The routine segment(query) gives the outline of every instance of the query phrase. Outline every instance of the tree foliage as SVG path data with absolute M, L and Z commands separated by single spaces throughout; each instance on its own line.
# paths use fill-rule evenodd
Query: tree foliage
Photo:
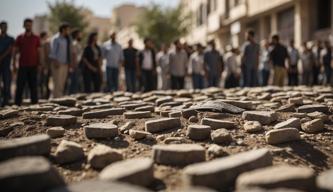
M 60 24 L 65 22 L 69 24 L 72 28 L 76 28 L 82 30 L 80 31 L 84 31 L 88 25 L 88 23 L 86 20 L 84 13 L 84 9 L 83 7 L 75 6 L 73 2 L 74 1 L 57 1 L 54 3 L 48 3 L 49 13 L 49 19 L 48 17 L 50 31 L 54 33 L 58 32 L 58 28 Z
M 143 38 L 148 37 L 154 40 L 157 45 L 160 45 L 164 43 L 170 43 L 176 39 L 180 38 L 188 32 L 190 24 L 190 13 L 184 13 L 184 9 L 181 5 L 175 8 L 163 8 L 160 6 L 155 4 L 150 7 L 146 9 L 136 23 L 136 29 L 139 36 Z

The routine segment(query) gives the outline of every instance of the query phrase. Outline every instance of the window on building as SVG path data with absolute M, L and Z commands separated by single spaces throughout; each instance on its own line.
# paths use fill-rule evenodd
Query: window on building
M 331 9 L 331 5 L 332 1 L 330 0 L 317 0 L 317 29 L 321 29 L 328 28 L 331 26 L 331 14 L 332 10 Z
M 295 11 L 294 13 L 294 8 L 290 8 L 290 9 L 285 10 L 278 13 L 278 32 L 280 36 L 280 38 L 283 43 L 287 43 L 289 40 L 294 38 L 294 25 L 295 27 L 294 17 Z
M 206 15 L 206 11 L 208 11 L 204 9 L 207 9 L 204 4 L 201 4 L 199 7 L 199 8 L 197 12 L 197 26 L 199 26 L 205 23 Z

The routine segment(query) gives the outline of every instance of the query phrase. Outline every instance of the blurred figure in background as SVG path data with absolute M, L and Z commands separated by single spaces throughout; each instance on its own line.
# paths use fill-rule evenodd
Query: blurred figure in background
M 224 57 L 225 59 L 225 71 L 226 75 L 224 88 L 231 88 L 238 87 L 239 85 L 239 81 L 240 77 L 239 72 L 239 65 L 237 59 L 238 54 L 239 52 L 237 48 L 234 48 L 230 46 L 227 46 L 226 49 L 227 52 Z
M 40 98 L 44 99 L 48 99 L 50 96 L 49 80 L 51 75 L 50 62 L 49 56 L 50 52 L 50 43 L 49 41 L 47 32 L 41 32 L 40 37 L 41 44 L 40 53 L 40 60 L 39 79 L 38 81 L 39 85 L 39 92 Z
M 184 85 L 185 77 L 187 72 L 188 58 L 187 53 L 183 48 L 182 44 L 179 40 L 175 40 L 177 41 L 174 41 L 175 50 L 170 53 L 169 58 L 170 71 L 171 81 L 171 89 L 177 90 L 182 89 L 184 89 Z
M 103 55 L 106 60 L 106 75 L 107 87 L 106 92 L 118 91 L 119 77 L 119 73 L 120 67 L 124 64 L 122 64 L 124 60 L 123 51 L 121 46 L 116 40 L 116 33 L 112 32 L 110 36 L 110 40 L 105 42 L 103 45 L 102 50 Z
M 312 69 L 312 83 L 313 85 L 317 85 L 319 84 L 319 80 L 321 64 L 320 57 L 322 48 L 323 50 L 322 43 L 320 40 L 317 40 L 312 48 L 312 53 L 314 57 L 315 61 L 313 64 Z M 311 51 L 311 48 L 307 48 L 310 49 Z
M 313 69 L 316 61 L 313 53 L 309 47 L 308 46 L 307 42 L 303 42 L 302 49 L 303 49 L 300 58 L 301 58 L 302 66 L 302 84 L 305 85 L 309 86 L 312 85 L 313 81 Z
M 294 44 L 294 40 L 290 40 L 288 49 L 289 59 L 290 57 L 290 62 L 288 68 L 288 85 L 291 86 L 297 86 L 298 84 L 298 69 L 299 53 L 297 49 L 295 48 Z
M 243 86 L 246 87 L 253 87 L 258 86 L 258 71 L 259 61 L 260 47 L 255 41 L 254 36 L 255 38 L 255 33 L 253 30 L 249 30 L 246 34 L 246 41 L 243 45 L 242 48 L 241 65 L 243 77 Z
M 10 90 L 11 84 L 11 79 L 12 79 L 11 75 L 11 71 L 10 67 L 12 59 L 12 53 L 15 41 L 13 37 L 9 36 L 7 33 L 8 26 L 6 22 L 2 21 L 1 23 L 0 21 L 0 31 L 1 29 L 0 36 L 0 79 L 1 77 L 3 87 L 2 87 L 0 95 L 0 106 L 3 107 L 9 104 L 9 102 L 11 95 L 11 88 Z
M 167 90 L 170 89 L 170 77 L 169 72 L 170 68 L 169 63 L 169 48 L 168 46 L 164 44 L 165 45 L 161 45 L 161 49 L 157 55 L 156 57 L 157 63 L 157 64 L 160 68 L 161 74 L 161 81 L 162 85 L 161 89 L 163 90 Z
M 332 71 L 332 50 L 330 42 L 328 40 L 324 42 L 324 47 L 321 51 L 321 58 L 320 60 L 323 66 L 325 75 L 325 82 L 323 82 L 327 85 L 331 85 L 332 83 L 331 75 Z
M 136 63 L 137 53 L 137 49 L 133 47 L 133 41 L 131 38 L 128 42 L 128 46 L 127 48 L 123 50 L 124 60 L 125 77 L 126 83 L 126 90 L 130 92 L 136 92 L 136 85 L 137 81 L 136 76 Z
M 289 58 L 288 52 L 286 47 L 279 42 L 279 36 L 277 35 L 273 35 L 272 38 L 272 49 L 270 53 L 270 60 L 273 66 L 274 73 L 273 80 L 273 85 L 279 86 L 283 86 L 284 85 L 284 81 L 286 77 L 286 63 Z
M 97 39 L 98 35 L 95 31 L 89 35 L 87 45 L 84 50 L 82 58 L 83 67 L 83 71 L 84 89 L 86 93 L 97 92 L 99 92 L 101 87 L 102 77 L 101 64 L 102 66 L 102 56 L 101 49 L 97 44 Z
M 68 76 L 69 68 L 71 68 L 73 59 L 72 56 L 72 44 L 70 36 L 70 28 L 69 24 L 65 23 L 59 26 L 59 33 L 55 35 L 52 41 L 51 46 L 50 58 L 52 59 L 52 74 L 54 87 L 53 92 L 53 97 L 56 98 L 63 96 L 66 82 Z
M 81 68 L 82 70 L 81 61 L 83 52 L 83 48 L 81 44 L 82 36 L 82 34 L 80 30 L 76 29 L 74 30 L 73 30 L 71 34 L 72 40 L 72 45 L 73 51 L 72 49 L 73 57 L 72 55 L 73 60 L 71 68 L 69 70 L 69 94 L 73 94 L 77 93 L 82 90 L 82 73 Z
M 270 46 L 268 41 L 266 40 L 262 40 L 261 43 L 260 60 L 259 68 L 260 72 L 260 82 L 261 86 L 267 86 L 270 76 L 271 66 L 269 54 L 270 52 Z
M 13 69 L 16 73 L 16 54 L 20 55 L 19 56 L 19 66 L 17 75 L 16 86 L 15 104 L 19 106 L 22 104 L 22 94 L 27 82 L 30 90 L 31 103 L 34 104 L 38 103 L 37 79 L 38 74 L 39 58 L 40 38 L 32 32 L 33 23 L 33 19 L 25 19 L 23 25 L 25 29 L 25 32 L 17 37 L 15 44 L 15 47 L 13 57 L 14 58 L 13 65 Z
M 200 43 L 196 45 L 196 51 L 190 56 L 189 63 L 190 70 L 192 75 L 192 80 L 194 90 L 195 89 L 203 89 L 204 87 L 204 79 L 205 75 L 204 64 L 204 48 Z
M 223 70 L 223 64 L 224 66 L 223 60 L 223 56 L 216 50 L 216 46 L 214 41 L 211 41 L 208 43 L 211 49 L 204 53 L 205 70 L 205 74 L 208 81 L 208 87 L 219 87 L 220 80 Z

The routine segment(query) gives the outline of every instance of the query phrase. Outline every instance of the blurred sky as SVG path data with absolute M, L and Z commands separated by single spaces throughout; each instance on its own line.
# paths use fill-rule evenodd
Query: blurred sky
M 47 2 L 55 2 L 58 0 L 0 0 L 0 20 L 4 20 L 8 22 L 9 26 L 9 34 L 16 36 L 23 31 L 22 26 L 22 22 L 24 18 L 47 13 L 48 9 L 47 6 Z M 94 12 L 98 16 L 110 17 L 112 8 L 122 4 L 129 3 L 133 3 L 139 5 L 149 5 L 153 3 L 159 4 L 163 6 L 176 6 L 180 0 L 68 0 L 73 1 L 76 5 L 80 5 L 88 8 Z

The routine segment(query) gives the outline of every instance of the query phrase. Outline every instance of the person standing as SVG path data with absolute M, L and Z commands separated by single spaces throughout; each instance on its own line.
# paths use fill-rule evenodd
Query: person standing
M 166 90 L 170 89 L 170 85 L 169 64 L 169 55 L 168 50 L 169 52 L 169 48 L 167 45 L 163 45 L 162 44 L 161 49 L 157 55 L 156 56 L 156 60 L 157 64 L 160 68 L 161 78 L 161 88 L 162 90 Z
M 299 53 L 297 49 L 295 48 L 294 44 L 294 40 L 290 40 L 288 49 L 289 59 L 290 57 L 290 62 L 288 68 L 288 85 L 291 86 L 297 86 L 298 84 L 298 69 Z
M 314 66 L 316 61 L 314 53 L 313 53 L 309 47 L 308 48 L 307 42 L 304 42 L 302 46 L 303 48 L 300 58 L 301 58 L 302 66 L 302 84 L 305 85 L 309 86 L 312 85 L 313 81 L 313 66 Z
M 208 86 L 211 87 L 218 87 L 220 82 L 220 80 L 223 70 L 223 64 L 224 66 L 223 60 L 223 56 L 216 50 L 216 46 L 214 41 L 211 41 L 208 43 L 210 47 L 210 50 L 206 51 L 204 55 L 205 68 L 204 66 L 204 68 L 206 77 L 208 82 Z
M 319 85 L 319 79 L 321 64 L 321 52 L 323 48 L 322 46 L 322 42 L 319 40 L 318 39 L 312 49 L 313 55 L 315 59 L 315 62 L 312 67 L 312 76 L 311 74 L 313 81 L 313 85 Z
M 260 71 L 260 82 L 261 86 L 267 86 L 270 76 L 271 67 L 269 55 L 270 49 L 270 45 L 268 41 L 266 40 L 262 40 L 261 45 L 262 47 L 260 53 L 260 63 L 259 67 Z
M 72 45 L 70 37 L 70 29 L 69 24 L 65 23 L 60 25 L 59 29 L 59 33 L 54 36 L 51 45 L 51 50 L 50 57 L 52 60 L 52 66 L 51 64 L 53 82 L 54 86 L 53 93 L 53 97 L 56 98 L 60 97 L 64 95 L 64 90 L 66 82 L 68 76 L 69 68 L 71 68 L 72 64 Z
M 243 77 L 243 86 L 246 87 L 253 87 L 258 86 L 258 77 L 257 79 L 258 74 L 259 58 L 260 51 L 260 47 L 255 41 L 254 36 L 255 38 L 255 32 L 252 30 L 250 30 L 246 32 L 246 42 L 243 44 L 242 49 L 241 62 L 241 66 Z
M 124 58 L 123 51 L 121 46 L 116 40 L 116 33 L 112 32 L 110 36 L 110 40 L 105 42 L 102 48 L 102 54 L 106 60 L 106 75 L 107 87 L 106 91 L 109 92 L 118 91 L 119 74 L 119 70 L 122 65 Z
M 83 51 L 83 49 L 81 44 L 82 34 L 80 30 L 76 29 L 74 30 L 73 30 L 71 34 L 72 42 L 72 56 L 73 60 L 71 68 L 69 70 L 69 83 L 68 88 L 69 94 L 73 94 L 78 93 L 79 90 L 81 90 L 82 74 L 81 67 L 82 69 L 81 62 Z
M 51 74 L 50 63 L 49 55 L 50 51 L 50 45 L 47 32 L 43 31 L 45 32 L 41 32 L 40 37 L 41 44 L 40 53 L 40 63 L 39 78 L 38 82 L 39 84 L 39 88 L 40 98 L 47 99 L 48 99 L 50 95 L 49 80 Z
M 0 24 L 0 31 L 1 29 L 0 36 L 0 77 L 2 77 L 3 87 L 2 92 L 0 95 L 0 106 L 3 107 L 9 104 L 9 102 L 11 94 L 10 85 L 11 87 L 11 73 L 10 66 L 12 57 L 12 53 L 14 44 L 15 41 L 13 37 L 9 36 L 7 33 L 8 26 L 6 22 L 2 21 Z
M 124 59 L 125 77 L 126 83 L 126 87 L 127 91 L 132 92 L 136 92 L 136 65 L 137 49 L 133 47 L 133 39 L 130 39 L 128 42 L 128 46 L 127 48 L 123 50 Z
M 239 86 L 239 75 L 237 58 L 238 50 L 235 48 L 230 47 L 232 46 L 227 46 L 227 52 L 225 55 L 225 74 L 226 72 L 225 79 L 225 83 L 224 87 L 227 88 L 233 88 Z
M 102 78 L 101 66 L 102 62 L 102 56 L 101 49 L 97 44 L 97 38 L 98 34 L 94 32 L 89 35 L 87 45 L 84 50 L 82 58 L 83 68 L 83 73 L 84 89 L 86 93 L 97 92 L 101 91 L 100 90 Z
M 37 79 L 39 62 L 40 38 L 32 32 L 33 20 L 28 18 L 29 19 L 25 19 L 23 25 L 25 29 L 25 33 L 18 36 L 16 40 L 15 45 L 13 57 L 14 58 L 13 65 L 13 69 L 15 73 L 17 69 L 16 62 L 16 54 L 19 54 L 19 66 L 17 74 L 15 100 L 15 104 L 19 106 L 22 104 L 22 99 L 23 91 L 27 82 L 30 90 L 31 103 L 34 104 L 38 103 Z
M 327 85 L 331 85 L 332 83 L 331 75 L 332 71 L 332 50 L 331 45 L 329 41 L 325 41 L 324 43 L 324 47 L 321 51 L 321 59 L 320 59 L 322 64 L 324 68 L 325 76 L 325 84 Z
M 151 39 L 145 37 L 144 42 L 144 49 L 138 53 L 137 64 L 137 73 L 138 77 L 142 79 L 143 91 L 146 92 L 151 91 L 154 89 L 156 72 L 156 59 L 155 52 L 153 48 L 153 44 Z
M 171 88 L 175 90 L 184 89 L 184 86 L 185 76 L 187 72 L 187 68 L 188 60 L 187 52 L 183 49 L 181 42 L 178 40 L 176 40 L 175 42 L 174 40 L 175 50 L 170 53 L 169 58 L 170 71 L 171 81 Z
M 272 49 L 270 53 L 270 60 L 273 66 L 274 73 L 273 80 L 273 85 L 278 86 L 282 86 L 284 85 L 284 81 L 286 77 L 286 64 L 287 58 L 289 61 L 289 57 L 288 52 L 286 47 L 279 42 L 279 36 L 277 35 L 273 35 L 272 38 Z
M 189 66 L 191 70 L 190 70 L 192 74 L 192 78 L 193 88 L 196 89 L 203 89 L 204 87 L 204 79 L 205 75 L 204 66 L 204 48 L 200 43 L 196 45 L 196 50 L 190 57 L 189 61 L 190 65 Z

